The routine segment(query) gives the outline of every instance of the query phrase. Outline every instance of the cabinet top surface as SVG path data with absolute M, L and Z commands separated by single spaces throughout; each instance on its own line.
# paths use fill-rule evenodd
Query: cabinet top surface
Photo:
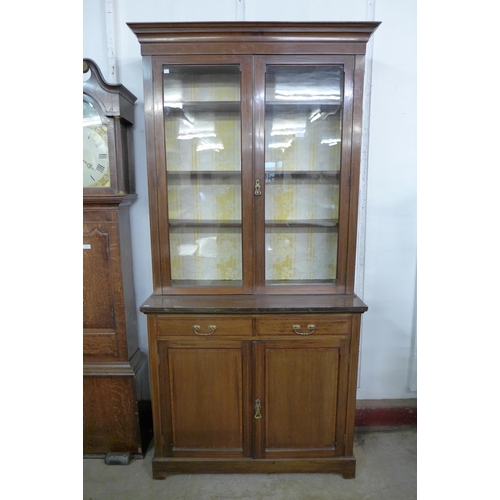
M 211 29 L 218 28 L 240 28 L 244 30 L 263 29 L 296 29 L 321 28 L 339 30 L 343 29 L 345 30 L 349 29 L 354 31 L 370 29 L 374 30 L 382 23 L 374 21 L 367 21 L 351 22 L 347 21 L 341 22 L 294 22 L 280 21 L 282 22 L 266 21 L 255 22 L 249 21 L 223 21 L 219 22 L 131 22 L 126 24 L 132 29 L 174 29 L 178 28 L 187 29 L 192 29 L 207 28 Z
M 216 314 L 221 313 L 233 314 L 270 313 L 274 314 L 287 313 L 362 313 L 368 310 L 367 306 L 357 295 L 304 295 L 300 296 L 284 295 L 250 295 L 246 296 L 218 295 L 188 295 L 184 296 L 174 295 L 151 295 L 139 309 L 146 314 L 167 314 L 190 313 Z

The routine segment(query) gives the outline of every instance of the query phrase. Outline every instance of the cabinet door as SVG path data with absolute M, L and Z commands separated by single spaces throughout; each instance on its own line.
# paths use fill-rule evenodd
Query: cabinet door
M 256 200 L 257 284 L 268 290 L 286 286 L 291 293 L 300 293 L 299 287 L 312 286 L 320 293 L 345 293 L 349 200 L 353 98 L 353 59 L 349 57 L 262 57 L 256 57 L 255 74 L 255 137 L 256 177 L 262 184 L 262 195 Z
M 189 341 L 171 340 L 159 342 L 160 378 L 159 390 L 162 417 L 161 428 L 164 449 L 156 456 L 220 458 L 225 457 L 250 457 L 251 449 L 250 362 L 251 347 L 248 341 L 224 341 L 208 339 L 205 341 Z
M 154 89 L 156 106 L 154 127 L 156 131 L 155 177 L 158 185 L 158 198 L 152 206 L 153 225 L 157 225 L 160 251 L 154 257 L 155 273 L 160 277 L 163 293 L 209 293 L 215 286 L 220 293 L 235 293 L 250 292 L 252 285 L 252 170 L 251 135 L 252 131 L 251 98 L 251 58 L 245 56 L 180 57 L 158 58 L 154 61 L 155 85 Z
M 306 339 L 283 341 L 266 341 L 255 343 L 256 367 L 256 388 L 254 404 L 259 405 L 255 410 L 254 417 L 256 428 L 256 458 L 317 458 L 341 455 L 344 451 L 345 420 L 347 393 L 348 339 L 344 337 L 332 337 L 327 339 L 312 340 Z

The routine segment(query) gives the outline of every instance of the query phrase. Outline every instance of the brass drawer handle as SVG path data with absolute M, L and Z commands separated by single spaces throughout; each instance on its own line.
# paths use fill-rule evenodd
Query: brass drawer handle
M 296 334 L 304 336 L 309 335 L 313 333 L 316 327 L 316 325 L 312 324 L 307 325 L 307 328 L 311 331 L 307 332 L 303 332 L 297 331 L 300 329 L 300 325 L 299 324 L 295 324 L 291 326 Z
M 216 329 L 216 325 L 209 325 L 208 327 L 210 331 L 211 329 L 210 333 L 203 333 L 199 332 L 200 328 L 200 326 L 198 325 L 193 325 L 192 328 L 195 334 L 202 336 L 208 336 L 212 334 L 213 334 Z
M 261 419 L 262 417 L 260 410 L 261 410 L 261 406 L 260 399 L 256 399 L 255 404 L 255 408 L 254 419 Z

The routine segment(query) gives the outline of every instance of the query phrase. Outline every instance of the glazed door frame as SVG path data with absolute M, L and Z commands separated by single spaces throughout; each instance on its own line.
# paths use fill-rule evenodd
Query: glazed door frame
M 350 204 L 351 173 L 353 169 L 351 151 L 353 129 L 354 93 L 354 79 L 355 55 L 308 55 L 256 55 L 254 66 L 255 70 L 254 81 L 254 174 L 256 179 L 261 179 L 262 195 L 255 198 L 255 245 L 256 250 L 255 285 L 256 293 L 269 294 L 299 294 L 304 293 L 335 294 L 346 293 L 347 267 L 349 240 L 356 236 L 349 232 L 349 213 L 352 208 Z M 266 70 L 268 66 L 286 66 L 290 67 L 311 66 L 342 66 L 344 75 L 343 80 L 341 106 L 342 110 L 340 171 L 338 236 L 335 285 L 286 285 L 266 286 L 265 272 L 266 268 L 265 255 L 266 242 L 265 207 L 265 139 L 264 135 L 266 119 L 265 113 L 266 105 Z

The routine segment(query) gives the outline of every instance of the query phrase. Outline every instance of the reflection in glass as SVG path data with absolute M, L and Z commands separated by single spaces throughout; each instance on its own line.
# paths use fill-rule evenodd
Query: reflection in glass
M 242 273 L 241 202 L 241 133 L 240 66 L 230 65 L 219 66 L 173 65 L 164 68 L 164 109 L 170 245 L 171 251 L 171 273 L 173 285 L 201 286 L 206 285 L 241 285 Z
M 213 286 L 240 283 L 242 278 L 241 271 L 241 231 L 237 228 L 217 227 L 215 228 L 194 226 L 196 227 L 171 227 L 170 234 L 172 277 L 173 282 L 179 285 L 209 285 Z
M 266 73 L 265 165 L 266 268 L 265 275 L 267 284 L 333 283 L 336 278 L 338 210 L 339 206 L 339 179 L 341 155 L 342 96 L 343 70 L 341 66 L 268 66 Z
M 90 127 L 103 124 L 101 118 L 98 112 L 91 103 L 83 99 L 83 127 Z

